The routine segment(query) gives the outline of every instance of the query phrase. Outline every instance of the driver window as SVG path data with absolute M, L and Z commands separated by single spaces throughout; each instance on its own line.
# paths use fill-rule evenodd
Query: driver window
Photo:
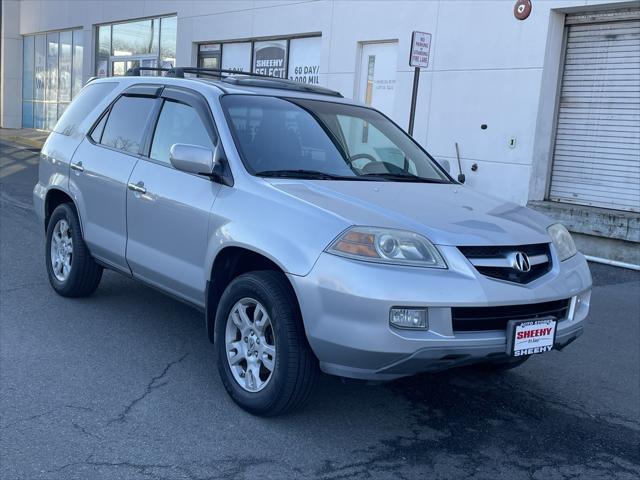
M 341 115 L 337 115 L 338 120 L 346 145 L 350 157 L 355 158 L 351 165 L 361 170 L 371 163 L 380 162 L 396 168 L 400 171 L 404 171 L 416 175 L 417 171 L 415 164 L 411 159 L 405 159 L 402 151 L 385 135 L 373 125 L 361 118 Z
M 165 163 L 170 164 L 169 155 L 170 148 L 173 144 L 180 143 L 195 145 L 209 148 L 213 150 L 214 146 L 208 132 L 199 116 L 194 108 L 188 105 L 165 99 L 157 124 L 154 134 L 150 155 L 151 158 Z

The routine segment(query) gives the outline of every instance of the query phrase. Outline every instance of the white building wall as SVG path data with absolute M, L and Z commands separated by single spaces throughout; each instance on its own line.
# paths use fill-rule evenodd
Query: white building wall
M 396 95 L 393 117 L 403 128 L 408 125 L 413 70 L 408 65 L 411 30 L 421 30 L 433 33 L 431 66 L 422 72 L 415 124 L 415 138 L 440 160 L 447 160 L 456 174 L 455 142 L 459 143 L 467 184 L 473 188 L 524 204 L 530 199 L 542 199 L 545 193 L 563 25 L 563 12 L 609 5 L 623 6 L 635 3 L 606 0 L 534 0 L 532 15 L 525 22 L 514 19 L 512 0 L 480 1 L 403 1 L 296 0 L 290 1 L 244 0 L 211 1 L 199 0 L 131 0 L 125 1 L 19 0 L 19 33 L 23 35 L 65 28 L 83 27 L 85 35 L 84 74 L 86 78 L 94 74 L 95 24 L 106 23 L 176 13 L 178 18 L 177 65 L 195 65 L 198 42 L 217 41 L 310 33 L 322 33 L 321 83 L 338 90 L 348 97 L 356 96 L 360 41 L 398 40 L 398 57 Z M 2 125 L 15 125 L 16 112 L 13 107 L 2 110 Z M 15 90 L 20 81 L 3 74 L 3 90 Z M 18 62 L 11 71 L 21 72 L 20 54 L 3 56 L 3 62 Z M 3 5 L 10 13 L 16 0 L 3 0 Z M 515 138 L 515 149 L 508 145 Z M 21 98 L 17 91 L 13 98 Z M 3 54 L 5 41 L 3 28 Z

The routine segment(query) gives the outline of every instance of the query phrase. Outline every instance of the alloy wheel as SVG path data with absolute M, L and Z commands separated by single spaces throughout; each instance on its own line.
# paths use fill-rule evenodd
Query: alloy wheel
M 66 219 L 60 219 L 54 227 L 52 234 L 50 250 L 50 257 L 53 274 L 58 281 L 63 282 L 67 280 L 71 271 L 71 265 L 73 257 L 73 245 L 72 232 Z
M 252 298 L 243 298 L 235 304 L 228 315 L 225 333 L 225 344 L 228 364 L 234 378 L 240 387 L 249 392 L 257 392 L 265 388 L 273 376 L 276 358 L 275 338 L 272 323 L 265 307 L 258 301 Z

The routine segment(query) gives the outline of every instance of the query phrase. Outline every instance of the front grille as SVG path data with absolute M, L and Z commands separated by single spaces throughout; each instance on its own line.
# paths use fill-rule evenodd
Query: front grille
M 474 266 L 478 272 L 488 277 L 521 284 L 526 284 L 548 273 L 552 269 L 552 264 L 549 244 L 533 244 L 517 246 L 464 246 L 458 248 Z M 508 259 L 517 252 L 521 252 L 527 255 L 531 262 L 531 269 L 527 272 L 522 272 L 512 267 Z
M 505 330 L 509 320 L 524 320 L 553 317 L 560 321 L 566 318 L 571 300 L 560 300 L 548 302 L 522 305 L 518 305 L 491 307 L 454 307 L 451 309 L 453 330 L 460 332 L 472 331 Z

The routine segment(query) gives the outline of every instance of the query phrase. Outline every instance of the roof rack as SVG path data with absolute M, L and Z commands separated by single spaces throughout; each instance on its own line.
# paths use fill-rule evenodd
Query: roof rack
M 343 98 L 342 94 L 336 91 L 316 85 L 297 82 L 279 77 L 233 70 L 223 69 L 188 67 L 133 67 L 126 72 L 126 76 L 141 76 L 141 71 L 145 71 L 166 72 L 167 77 L 185 78 L 185 74 L 195 74 L 201 76 L 213 77 L 230 84 L 241 86 L 248 86 L 281 89 L 299 91 L 333 96 Z

